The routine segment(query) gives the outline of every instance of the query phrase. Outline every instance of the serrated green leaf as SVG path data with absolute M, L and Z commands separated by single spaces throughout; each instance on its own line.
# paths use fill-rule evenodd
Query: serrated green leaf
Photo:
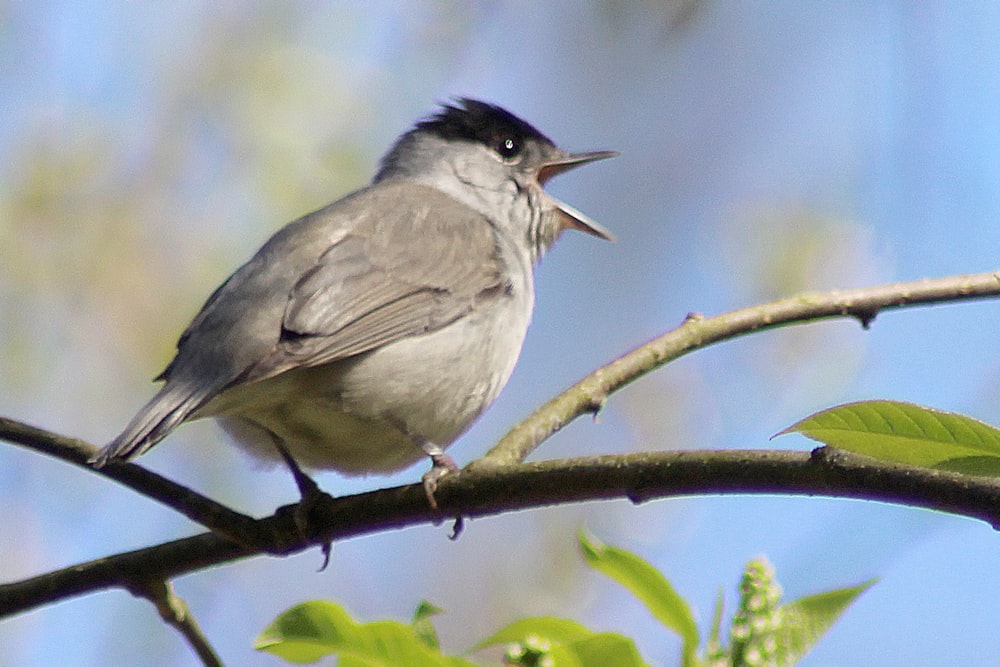
M 970 417 L 903 402 L 878 400 L 850 403 L 818 412 L 781 431 L 778 435 L 795 432 L 833 447 L 889 461 L 933 468 L 968 471 L 972 474 L 996 475 L 1000 467 L 1000 430 Z M 986 459 L 999 459 L 996 464 Z
M 428 646 L 417 635 L 412 627 L 395 621 L 382 621 L 360 624 L 354 621 L 340 606 L 328 601 L 312 601 L 297 605 L 282 614 L 264 630 L 254 643 L 254 648 L 275 654 L 289 662 L 300 663 L 315 662 L 327 655 L 339 655 L 341 665 L 353 667 L 394 667 L 398 665 L 412 665 L 416 667 L 473 667 L 473 663 L 457 658 L 444 656 Z
M 781 623 L 775 637 L 778 646 L 776 655 L 777 664 L 790 665 L 800 660 L 829 629 L 844 611 L 865 591 L 875 583 L 875 578 L 857 586 L 833 590 L 818 594 L 801 598 L 781 608 Z
M 528 636 L 535 636 L 549 641 L 554 644 L 562 644 L 592 636 L 593 632 L 577 622 L 562 618 L 544 616 L 546 617 L 533 617 L 521 619 L 510 624 L 475 645 L 471 650 L 476 651 L 492 646 L 503 645 L 523 642 Z
M 687 603 L 675 590 L 658 569 L 640 557 L 627 551 L 606 545 L 580 531 L 579 540 L 582 554 L 589 565 L 625 587 L 642 602 L 657 620 L 680 635 L 682 639 L 682 666 L 692 665 L 699 640 L 698 629 L 693 615 Z

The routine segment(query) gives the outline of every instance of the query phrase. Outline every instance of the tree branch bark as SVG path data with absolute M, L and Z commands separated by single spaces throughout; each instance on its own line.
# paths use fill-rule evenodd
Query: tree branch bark
M 676 451 L 576 458 L 464 471 L 442 479 L 437 495 L 441 511 L 438 515 L 430 510 L 421 483 L 333 499 L 312 517 L 315 534 L 295 551 L 337 540 L 437 521 L 449 516 L 482 517 L 506 512 L 590 500 L 627 499 L 635 503 L 661 498 L 696 495 L 750 493 L 842 497 L 903 504 L 962 515 L 1000 526 L 1000 480 L 893 464 L 822 447 L 810 452 L 767 450 Z M 0 618 L 21 613 L 43 605 L 103 589 L 122 587 L 132 590 L 130 582 L 171 578 L 256 554 L 251 549 L 210 532 L 84 563 L 17 582 L 0 585 Z M 259 521 L 266 530 L 280 534 L 299 535 L 291 507 Z

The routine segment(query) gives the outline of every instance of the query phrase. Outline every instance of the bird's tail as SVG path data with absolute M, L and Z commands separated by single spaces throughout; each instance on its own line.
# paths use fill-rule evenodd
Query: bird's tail
M 189 417 L 207 401 L 210 391 L 192 391 L 187 387 L 174 385 L 168 382 L 136 415 L 118 436 L 91 458 L 90 463 L 97 467 L 101 467 L 113 459 L 127 460 L 139 455 L 151 448 Z

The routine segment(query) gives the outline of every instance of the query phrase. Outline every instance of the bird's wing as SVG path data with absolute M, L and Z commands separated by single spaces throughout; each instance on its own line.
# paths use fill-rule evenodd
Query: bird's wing
M 273 353 L 257 363 L 245 377 L 247 381 L 271 376 L 295 367 L 320 365 L 365 352 L 406 337 L 432 332 L 453 322 L 474 309 L 479 301 L 504 287 L 504 274 L 493 228 L 479 213 L 437 190 L 408 183 L 405 196 L 420 200 L 419 206 L 400 206 L 400 194 L 396 186 L 373 189 L 373 198 L 355 213 L 366 221 L 328 248 L 296 282 L 289 295 L 281 324 L 281 337 Z M 375 217 L 372 210 L 383 212 Z
M 222 391 L 235 385 L 271 377 L 292 368 L 328 363 L 370 350 L 404 337 L 430 332 L 457 320 L 475 307 L 477 300 L 504 287 L 504 273 L 492 227 L 482 216 L 436 189 L 410 184 L 384 182 L 378 186 L 363 190 L 281 228 L 254 256 L 215 291 L 179 339 L 177 355 L 159 378 L 167 383 L 94 460 L 136 456 L 149 448 Z M 419 206 L 405 203 L 419 197 Z

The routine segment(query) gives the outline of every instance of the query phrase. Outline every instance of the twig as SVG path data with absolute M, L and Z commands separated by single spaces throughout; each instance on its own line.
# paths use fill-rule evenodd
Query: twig
M 201 629 L 185 601 L 176 595 L 170 582 L 158 579 L 131 584 L 128 589 L 138 597 L 142 597 L 153 603 L 164 622 L 178 630 L 206 667 L 225 667 Z
M 140 466 L 126 462 L 112 461 L 100 468 L 94 467 L 87 462 L 97 448 L 84 441 L 63 436 L 4 417 L 0 417 L 0 438 L 67 462 L 99 475 L 109 478 L 141 494 L 158 501 L 198 523 L 240 544 L 258 546 L 276 554 L 286 553 L 292 545 L 277 542 L 273 535 L 262 533 L 256 519 L 234 511 L 209 498 Z
M 667 363 L 695 350 L 757 331 L 836 317 L 855 317 L 866 329 L 882 310 L 1000 296 L 1000 271 L 838 291 L 806 293 L 712 317 L 690 314 L 680 326 L 640 346 L 594 372 L 541 407 L 511 430 L 483 457 L 470 464 L 470 468 L 505 465 L 522 461 L 546 439 L 578 416 L 599 411 L 611 393 Z

